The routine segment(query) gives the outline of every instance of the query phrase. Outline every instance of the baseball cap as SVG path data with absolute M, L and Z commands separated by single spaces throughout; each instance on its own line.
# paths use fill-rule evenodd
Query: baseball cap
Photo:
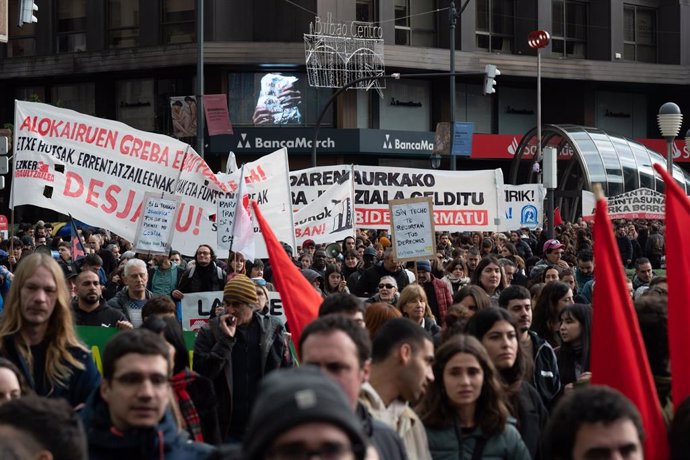
M 545 252 L 562 248 L 564 245 L 557 240 L 555 239 L 550 239 L 545 242 L 543 246 L 543 252 Z

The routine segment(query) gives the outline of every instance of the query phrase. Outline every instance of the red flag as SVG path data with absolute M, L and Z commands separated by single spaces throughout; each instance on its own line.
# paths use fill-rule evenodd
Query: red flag
M 690 287 L 688 281 L 690 274 L 690 267 L 687 262 L 687 256 L 690 252 L 690 242 L 684 232 L 690 227 L 690 201 L 685 193 L 662 166 L 654 164 L 655 169 L 663 178 L 665 183 L 666 267 L 666 273 L 668 284 L 668 327 L 669 353 L 671 361 L 672 389 L 672 399 L 676 409 L 690 394 L 690 369 L 688 365 L 690 361 L 690 350 L 687 339 L 687 330 L 690 325 L 690 310 L 687 302 L 690 297 Z
M 71 251 L 71 255 L 72 261 L 77 261 L 86 256 L 86 251 L 82 243 L 75 224 L 74 219 L 70 216 L 70 231 Z
M 559 226 L 563 224 L 564 222 L 561 215 L 560 209 L 558 207 L 554 209 L 554 226 Z
M 286 252 L 261 213 L 256 202 L 252 201 L 254 215 L 257 220 L 266 244 L 273 275 L 273 283 L 280 294 L 284 310 L 293 339 L 293 344 L 298 344 L 302 330 L 318 316 L 318 311 L 323 299 L 290 259 Z
M 646 460 L 666 460 L 668 456 L 667 435 L 642 337 L 623 269 L 608 213 L 606 199 L 597 199 L 594 228 L 594 257 L 596 264 L 595 285 L 593 295 L 593 318 L 591 344 L 591 361 L 592 383 L 606 385 L 619 390 L 634 403 L 640 412 L 646 437 L 644 447 Z

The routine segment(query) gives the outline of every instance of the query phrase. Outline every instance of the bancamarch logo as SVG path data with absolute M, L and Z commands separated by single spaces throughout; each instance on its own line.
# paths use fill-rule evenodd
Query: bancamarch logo
M 382 148 L 388 150 L 392 149 L 401 150 L 427 150 L 432 151 L 435 144 L 431 141 L 423 140 L 413 142 L 407 141 L 402 141 L 399 139 L 395 138 L 391 140 L 390 135 L 386 133 L 384 142 Z
M 293 149 L 298 148 L 312 148 L 313 140 L 305 137 L 296 137 L 292 139 L 265 139 L 257 136 L 254 140 L 254 146 L 249 140 L 246 133 L 240 133 L 241 138 L 237 145 L 238 148 L 274 149 L 278 149 L 284 147 Z M 332 149 L 336 148 L 335 141 L 330 137 L 316 141 L 317 148 L 325 148 Z

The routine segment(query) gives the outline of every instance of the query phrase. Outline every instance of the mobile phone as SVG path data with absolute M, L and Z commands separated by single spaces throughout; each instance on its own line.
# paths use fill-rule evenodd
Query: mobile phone
M 237 318 L 233 316 L 229 315 L 225 318 L 226 325 L 230 326 L 234 326 L 236 324 L 237 320 Z

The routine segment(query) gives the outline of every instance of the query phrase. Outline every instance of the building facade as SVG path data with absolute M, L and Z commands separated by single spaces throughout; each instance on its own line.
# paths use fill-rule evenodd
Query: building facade
M 664 102 L 673 101 L 690 114 L 690 93 L 684 90 L 690 82 L 690 4 L 675 0 L 457 0 L 455 8 L 467 7 L 457 17 L 455 38 L 456 86 L 455 120 L 474 122 L 474 142 L 471 158 L 458 160 L 458 169 L 507 168 L 522 136 L 536 126 L 536 52 L 527 45 L 527 35 L 536 28 L 551 32 L 551 44 L 542 51 L 542 123 L 585 125 L 638 141 L 659 138 L 655 114 Z M 240 161 L 249 161 L 281 144 L 289 146 L 291 170 L 310 166 L 314 125 L 332 90 L 307 85 L 303 36 L 317 17 L 332 16 L 336 22 L 366 21 L 381 26 L 387 73 L 438 73 L 450 71 L 450 1 L 440 0 L 204 0 L 203 21 L 205 94 L 226 94 L 235 135 L 206 137 L 205 158 L 214 170 L 222 170 L 229 151 L 234 151 Z M 9 1 L 9 42 L 0 46 L 0 123 L 12 123 L 14 99 L 38 100 L 105 118 L 116 119 L 144 130 L 173 134 L 169 97 L 196 94 L 197 19 L 196 0 L 38 0 L 38 23 L 16 27 L 17 1 Z M 436 123 L 450 119 L 449 76 L 388 80 L 381 96 L 375 91 L 348 90 L 327 110 L 317 144 L 318 164 L 351 163 L 429 168 Z M 262 81 L 268 76 L 291 78 L 300 94 L 299 115 L 281 124 L 256 124 Z M 482 95 L 484 67 L 494 63 L 501 72 L 494 95 Z M 683 148 L 677 160 L 690 162 L 690 152 Z M 439 167 L 449 168 L 447 157 Z

